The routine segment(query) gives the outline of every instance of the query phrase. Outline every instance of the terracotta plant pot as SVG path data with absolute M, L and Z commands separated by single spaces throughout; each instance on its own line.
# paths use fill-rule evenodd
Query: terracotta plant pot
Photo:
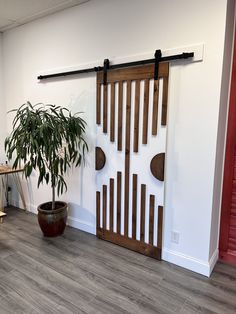
M 52 203 L 53 202 L 50 202 L 44 203 L 38 206 L 38 221 L 41 229 L 45 237 L 55 237 L 63 234 L 64 231 L 66 226 L 67 216 L 67 203 L 59 201 L 56 201 L 54 210 L 51 209 Z

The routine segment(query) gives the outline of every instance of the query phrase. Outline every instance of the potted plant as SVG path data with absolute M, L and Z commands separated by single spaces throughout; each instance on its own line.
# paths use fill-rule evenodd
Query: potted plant
M 59 235 L 63 233 L 66 225 L 67 213 L 67 203 L 55 200 L 55 195 L 57 190 L 58 196 L 68 189 L 64 177 L 67 170 L 73 165 L 77 168 L 84 160 L 85 155 L 88 150 L 88 146 L 85 139 L 85 133 L 86 123 L 77 112 L 74 116 L 68 109 L 59 106 L 38 104 L 33 106 L 29 101 L 18 109 L 10 110 L 16 113 L 13 122 L 13 129 L 10 135 L 5 141 L 5 148 L 8 160 L 13 160 L 12 168 L 17 168 L 21 166 L 22 162 L 24 163 L 24 174 L 27 179 L 31 174 L 33 169 L 38 170 L 38 187 L 44 182 L 51 185 L 52 194 L 52 198 L 50 202 L 43 203 L 38 206 L 38 218 L 39 224 L 44 235 L 50 237 Z

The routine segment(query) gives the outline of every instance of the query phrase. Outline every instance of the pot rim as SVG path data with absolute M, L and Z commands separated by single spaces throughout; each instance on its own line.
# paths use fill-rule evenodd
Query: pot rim
M 52 210 L 45 210 L 40 207 L 45 204 L 51 203 L 53 202 L 49 201 L 47 202 L 41 203 L 37 208 L 38 212 L 46 214 L 55 214 L 61 212 L 62 210 L 67 208 L 68 207 L 68 203 L 67 203 L 63 201 L 55 201 L 55 203 L 62 203 L 63 205 L 59 208 Z

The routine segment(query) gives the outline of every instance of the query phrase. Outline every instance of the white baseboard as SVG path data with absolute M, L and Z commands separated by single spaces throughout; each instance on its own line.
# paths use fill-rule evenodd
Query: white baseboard
M 209 274 L 211 274 L 219 258 L 219 249 L 216 249 L 209 261 L 209 269 L 210 267 L 209 271 Z
M 92 234 L 96 234 L 96 226 L 92 224 L 74 217 L 68 216 L 67 222 L 67 226 L 68 225 L 75 228 Z M 37 214 L 37 206 L 30 204 L 26 204 L 26 207 L 28 211 L 32 213 Z M 23 208 L 23 204 L 22 204 L 21 200 L 13 200 L 12 198 L 11 203 L 11 205 L 21 208 Z
M 70 226 L 78 229 L 95 235 L 96 233 L 96 229 L 95 225 L 92 224 L 74 217 L 68 216 L 67 223 Z
M 19 208 L 24 209 L 24 206 L 21 200 L 19 199 L 15 200 L 17 199 L 11 199 L 10 202 L 11 205 Z M 31 212 L 35 214 L 37 214 L 37 206 L 31 205 L 33 204 L 26 203 L 26 207 L 27 211 Z
M 31 205 L 27 204 L 26 203 L 27 210 L 31 212 L 32 213 L 36 214 L 37 215 L 38 214 L 37 207 L 38 206 L 33 205 L 29 204 Z
M 165 248 L 163 248 L 162 253 L 162 259 L 166 261 L 185 268 L 203 275 L 209 277 L 210 277 L 211 273 L 218 258 L 218 250 L 215 252 L 209 262 L 203 261 L 184 254 Z

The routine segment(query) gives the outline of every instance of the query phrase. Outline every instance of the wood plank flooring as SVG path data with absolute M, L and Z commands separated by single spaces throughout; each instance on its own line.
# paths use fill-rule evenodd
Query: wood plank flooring
M 165 314 L 172 313 L 188 314 L 199 313 L 219 313 L 225 314 L 236 313 L 236 268 L 218 262 L 210 279 L 165 262 L 159 262 L 153 259 L 98 239 L 92 235 L 67 227 L 65 234 L 61 237 L 52 239 L 43 237 L 39 229 L 36 216 L 14 208 L 9 208 L 4 223 L 0 225 L 0 314 L 11 313 L 61 313 L 65 314 L 74 313 L 161 313 Z

